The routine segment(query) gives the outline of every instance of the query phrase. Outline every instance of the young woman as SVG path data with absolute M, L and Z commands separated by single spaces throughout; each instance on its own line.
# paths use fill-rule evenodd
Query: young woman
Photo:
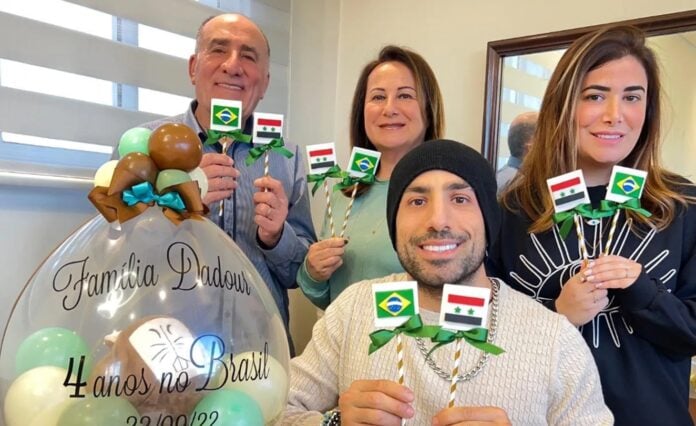
M 696 189 L 691 182 L 663 168 L 660 159 L 660 80 L 655 56 L 647 46 L 643 32 L 628 26 L 613 26 L 591 33 L 577 40 L 562 57 L 552 76 L 542 103 L 533 145 L 517 176 L 500 200 L 505 214 L 500 240 L 491 249 L 490 270 L 517 289 L 530 295 L 567 318 L 581 329 L 598 365 L 606 402 L 615 415 L 617 425 L 657 424 L 692 425 L 688 410 L 690 358 L 696 353 Z M 615 164 L 648 172 L 641 200 L 642 207 L 653 214 L 649 217 L 628 209 L 621 209 L 609 253 L 604 253 L 611 228 L 611 217 L 582 219 L 581 226 L 590 260 L 586 265 L 580 255 L 578 233 L 574 230 L 563 239 L 553 219 L 553 205 L 546 179 L 579 169 L 583 171 L 593 208 L 599 209 Z
M 298 272 L 297 281 L 306 296 L 319 308 L 324 309 L 350 284 L 367 279 L 376 278 L 403 271 L 390 242 L 385 221 L 386 197 L 391 172 L 397 162 L 410 150 L 424 141 L 441 138 L 444 132 L 444 116 L 441 93 L 433 72 L 427 63 L 418 53 L 392 45 L 383 48 L 377 58 L 364 67 L 355 89 L 350 120 L 350 138 L 352 147 L 360 147 L 379 151 L 381 155 L 374 185 L 361 187 L 352 209 L 345 235 L 347 239 L 331 237 L 329 227 L 325 222 L 318 242 L 311 245 L 303 265 Z M 346 194 L 334 190 L 331 200 L 337 229 L 341 228 L 341 221 L 350 201 L 350 191 Z

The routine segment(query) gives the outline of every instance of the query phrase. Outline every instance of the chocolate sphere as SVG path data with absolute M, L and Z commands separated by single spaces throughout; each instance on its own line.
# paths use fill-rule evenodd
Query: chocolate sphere
M 122 191 L 140 183 L 147 181 L 154 185 L 157 177 L 158 169 L 153 160 L 147 155 L 140 152 L 131 152 L 118 161 L 110 184 L 108 194 L 110 195 L 114 193 Z
M 160 170 L 169 169 L 179 169 L 188 172 L 197 167 L 200 163 L 202 156 L 202 148 L 198 137 L 192 129 L 185 125 L 177 123 L 167 123 L 154 130 L 149 139 L 149 154 Z

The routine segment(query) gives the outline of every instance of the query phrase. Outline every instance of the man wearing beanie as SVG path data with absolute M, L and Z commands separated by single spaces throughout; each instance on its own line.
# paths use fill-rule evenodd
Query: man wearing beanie
M 498 279 L 487 277 L 483 265 L 488 244 L 496 238 L 500 225 L 494 173 L 484 158 L 474 150 L 454 141 L 438 140 L 423 143 L 402 158 L 393 171 L 387 198 L 387 219 L 391 241 L 406 272 L 350 285 L 330 306 L 314 327 L 312 339 L 302 355 L 291 361 L 289 401 L 282 423 L 289 425 L 328 425 L 337 424 L 401 425 L 404 418 L 409 425 L 448 425 L 487 422 L 494 424 L 554 424 L 593 425 L 612 424 L 612 415 L 603 401 L 597 369 L 580 334 L 563 316 L 553 313 L 531 299 L 513 290 Z M 424 324 L 438 325 L 443 284 L 490 288 L 491 292 L 488 326 L 488 341 L 506 350 L 498 356 L 490 356 L 470 345 L 462 345 L 460 375 L 453 408 L 448 408 L 455 345 L 446 345 L 427 355 L 434 345 L 426 339 L 403 337 L 404 385 L 398 385 L 396 338 L 369 356 L 370 334 L 374 331 L 372 283 L 417 281 L 420 314 Z

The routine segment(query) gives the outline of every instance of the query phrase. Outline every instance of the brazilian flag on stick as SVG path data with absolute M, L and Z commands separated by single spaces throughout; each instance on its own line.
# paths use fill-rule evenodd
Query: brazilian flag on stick
M 419 313 L 417 285 L 415 281 L 406 281 L 402 282 L 380 283 L 372 285 L 374 303 L 375 321 L 375 326 L 378 328 L 399 326 L 411 317 Z
M 612 172 L 605 199 L 619 203 L 624 203 L 632 199 L 640 200 L 645 186 L 647 176 L 647 172 L 641 170 L 619 166 L 614 166 Z
M 347 169 L 348 173 L 353 177 L 361 178 L 368 175 L 375 175 L 381 155 L 382 154 L 378 151 L 371 150 L 357 147 L 354 147 L 351 155 Z
M 241 129 L 242 107 L 242 103 L 239 101 L 220 99 L 211 99 L 211 122 L 210 129 L 216 131 L 228 132 Z

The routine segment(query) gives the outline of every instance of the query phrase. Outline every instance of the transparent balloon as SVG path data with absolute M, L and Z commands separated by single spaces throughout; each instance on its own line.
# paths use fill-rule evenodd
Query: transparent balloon
M 8 426 L 39 424 L 49 426 L 69 424 L 96 425 L 108 414 L 111 424 L 196 425 L 231 416 L 235 409 L 245 411 L 246 424 L 272 424 L 279 418 L 287 399 L 289 351 L 284 326 L 271 295 L 249 260 L 225 233 L 207 219 L 188 219 L 176 224 L 154 205 L 137 216 L 121 224 L 97 216 L 73 234 L 41 265 L 17 298 L 0 345 L 0 396 L 3 402 L 3 423 Z

